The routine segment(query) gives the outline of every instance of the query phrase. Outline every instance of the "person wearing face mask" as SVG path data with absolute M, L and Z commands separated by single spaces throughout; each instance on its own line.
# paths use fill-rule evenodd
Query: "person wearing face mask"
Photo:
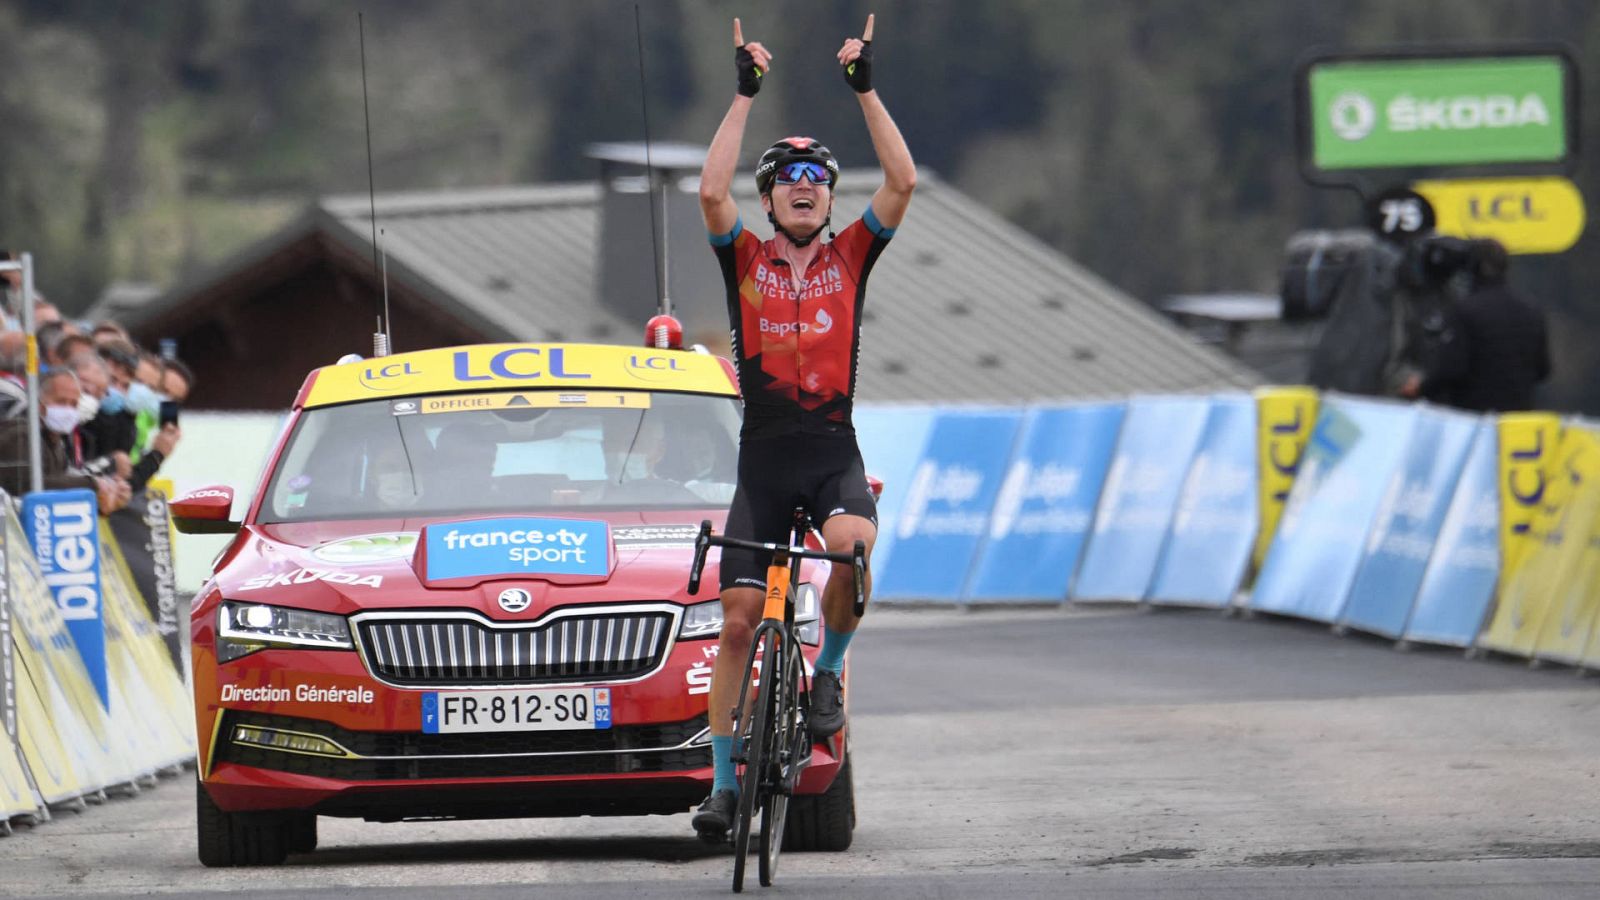
M 77 377 L 71 370 L 62 368 L 40 376 L 42 485 L 46 489 L 86 488 L 95 491 L 101 514 L 108 514 L 126 506 L 131 495 L 127 482 L 113 475 L 94 476 L 85 472 L 73 437 L 79 422 L 79 403 L 82 393 Z M 31 490 L 26 416 L 0 422 L 0 486 L 17 498 Z
M 108 455 L 119 461 L 118 471 L 129 483 L 133 491 L 140 493 L 173 451 L 180 436 L 177 425 L 168 425 L 155 432 L 147 448 L 139 445 L 133 393 L 140 394 L 141 408 L 150 408 L 152 421 L 159 409 L 160 397 L 141 383 L 133 381 L 133 372 L 136 365 L 136 352 L 129 346 L 125 352 L 118 348 L 103 348 L 97 353 L 82 354 L 70 363 L 88 391 L 104 377 L 106 383 L 96 411 L 82 429 L 91 436 L 93 455 Z M 135 391 L 132 385 L 138 385 L 143 391 Z
M 85 348 L 66 360 L 66 366 L 78 377 L 81 393 L 79 404 L 79 427 L 74 435 L 80 455 L 86 460 L 82 467 L 92 474 L 113 473 L 124 480 L 130 480 L 133 474 L 131 461 L 126 447 L 120 445 L 97 424 L 102 421 L 99 415 L 105 398 L 109 396 L 110 384 L 109 369 L 98 353 Z M 134 489 L 142 488 L 142 483 Z

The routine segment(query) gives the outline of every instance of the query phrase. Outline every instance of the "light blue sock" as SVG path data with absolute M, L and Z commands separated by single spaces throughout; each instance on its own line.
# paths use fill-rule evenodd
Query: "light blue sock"
M 714 770 L 713 794 L 725 789 L 737 792 L 738 788 L 734 764 L 731 756 L 733 737 L 712 735 L 711 742 Z
M 844 655 L 855 632 L 844 633 L 838 632 L 825 625 L 822 647 L 815 664 L 815 669 L 828 671 L 836 675 L 842 675 Z

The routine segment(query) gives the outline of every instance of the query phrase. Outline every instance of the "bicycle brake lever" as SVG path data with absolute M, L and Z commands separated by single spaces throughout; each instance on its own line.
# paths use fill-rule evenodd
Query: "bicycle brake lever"
M 695 541 L 695 551 L 687 588 L 687 592 L 691 597 L 698 594 L 703 567 L 709 546 L 712 527 L 710 520 L 703 520 L 698 534 Z
M 852 565 L 855 597 L 853 611 L 856 618 L 863 617 L 865 610 L 865 541 L 857 540 L 854 545 L 852 556 Z

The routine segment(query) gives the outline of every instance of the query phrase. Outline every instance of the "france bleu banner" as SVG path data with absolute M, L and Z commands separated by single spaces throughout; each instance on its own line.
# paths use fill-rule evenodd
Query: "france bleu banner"
M 1499 506 L 1497 428 L 1494 418 L 1486 418 L 1477 424 L 1472 445 L 1459 478 L 1403 636 L 1404 640 L 1464 647 L 1472 645 L 1485 620 L 1499 573 Z
M 1250 605 L 1254 609 L 1333 623 L 1342 611 L 1364 551 L 1364 545 L 1388 481 L 1401 460 L 1416 414 L 1415 408 L 1401 404 L 1328 395 L 1324 402 L 1275 538 L 1256 582 Z
M 895 524 L 937 413 L 935 408 L 928 406 L 882 406 L 864 407 L 858 405 L 854 416 L 857 442 L 868 475 L 880 479 L 885 487 L 877 502 L 878 522 L 878 537 L 874 545 L 871 563 L 875 574 L 884 571 L 895 546 Z
M 1019 409 L 942 412 L 932 426 L 923 455 L 910 481 L 894 527 L 895 550 L 883 568 L 875 558 L 874 599 L 959 600 L 978 547 L 988 527 L 990 513 L 1001 484 L 1022 417 Z
M 1028 412 L 990 520 L 988 533 L 966 593 L 972 601 L 1063 600 L 1090 528 L 1100 492 L 1115 446 L 1125 407 L 1121 402 L 1033 408 Z
M 1145 598 L 1169 528 L 1181 488 L 1205 428 L 1212 402 L 1207 396 L 1188 397 L 1138 397 L 1130 401 L 1117 446 L 1102 492 L 1084 559 L 1071 591 L 1074 600 L 1139 600 Z
M 44 577 L 103 707 L 109 708 L 104 619 L 101 595 L 97 502 L 95 494 L 87 488 L 36 492 L 23 497 L 22 521 Z
M 1197 454 L 1184 482 L 1164 551 L 1149 592 L 1150 602 L 1221 607 L 1229 605 L 1240 585 L 1253 550 L 1260 516 L 1257 477 L 1257 401 L 1249 395 L 1224 395 L 1213 398 L 1210 414 Z
M 1405 457 L 1390 480 L 1366 544 L 1366 556 L 1353 583 L 1342 621 L 1345 626 L 1393 638 L 1401 636 L 1446 516 L 1459 476 L 1477 429 L 1478 417 L 1431 408 L 1419 408 Z

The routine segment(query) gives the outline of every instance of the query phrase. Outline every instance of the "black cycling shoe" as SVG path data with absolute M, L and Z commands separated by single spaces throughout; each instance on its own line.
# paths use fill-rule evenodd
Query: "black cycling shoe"
M 808 727 L 812 737 L 818 739 L 830 737 L 843 728 L 846 720 L 843 701 L 843 687 L 839 676 L 829 671 L 817 669 L 812 678 L 809 699 Z
M 731 789 L 725 789 L 715 792 L 704 801 L 697 810 L 692 819 L 693 826 L 702 841 L 712 844 L 727 843 L 734 819 L 737 805 L 737 793 Z

